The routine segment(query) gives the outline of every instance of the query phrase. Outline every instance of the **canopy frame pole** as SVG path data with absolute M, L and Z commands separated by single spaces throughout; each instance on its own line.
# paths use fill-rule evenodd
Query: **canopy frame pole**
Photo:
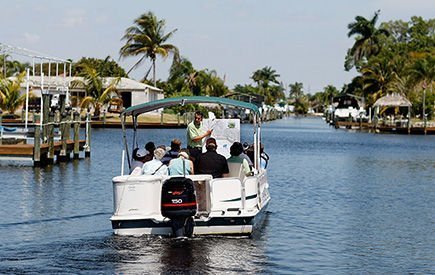
M 39 126 L 42 131 L 43 123 L 43 114 L 44 104 L 43 100 L 44 90 L 44 81 L 43 64 L 43 59 L 41 59 L 40 70 L 40 75 L 41 79 L 40 86 L 41 93 L 40 104 L 40 122 Z
M 257 156 L 258 144 L 257 146 L 258 136 L 257 118 L 257 114 L 256 114 L 253 116 L 254 132 L 254 167 L 258 172 L 259 170 L 259 165 Z
M 129 171 L 131 168 L 131 163 L 129 153 L 127 139 L 126 133 L 125 120 L 125 116 L 121 115 L 121 123 L 123 135 L 123 140 L 126 154 L 127 158 L 127 164 L 128 162 Z
M 30 83 L 30 68 L 27 68 L 26 71 L 26 96 L 25 113 L 25 130 L 26 134 L 28 130 L 28 112 L 29 98 L 30 86 L 29 81 Z

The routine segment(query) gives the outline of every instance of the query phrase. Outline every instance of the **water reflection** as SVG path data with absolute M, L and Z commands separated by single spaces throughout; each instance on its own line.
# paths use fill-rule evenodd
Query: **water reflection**
M 109 242 L 109 246 L 114 250 L 110 258 L 116 259 L 115 264 L 116 273 L 159 272 L 164 273 L 180 273 L 188 271 L 193 273 L 212 272 L 261 272 L 261 265 L 258 264 L 264 256 L 263 245 L 258 244 L 259 239 L 239 238 L 227 238 L 197 237 L 184 240 L 154 237 L 142 237 L 138 238 L 113 236 Z
M 153 236 L 132 237 L 120 236 L 112 236 L 107 239 L 106 244 L 111 251 L 105 254 L 103 258 L 113 260 L 115 265 L 115 273 L 182 273 L 186 272 L 199 273 L 229 273 L 244 272 L 253 273 L 264 272 L 265 265 L 266 235 L 264 230 L 267 226 L 268 218 L 265 219 L 264 226 L 259 231 L 250 238 L 244 237 L 216 237 L 208 236 L 185 239 L 179 239 L 165 238 Z

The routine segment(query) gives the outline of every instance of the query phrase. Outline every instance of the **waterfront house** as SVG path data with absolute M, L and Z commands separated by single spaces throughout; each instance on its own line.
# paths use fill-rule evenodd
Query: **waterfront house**
M 165 98 L 162 90 L 156 87 L 152 86 L 127 78 L 122 77 L 115 87 L 120 96 L 119 99 L 114 92 L 113 97 L 116 98 L 113 102 L 117 104 L 121 108 L 127 108 L 131 106 Z M 84 81 L 84 77 L 65 77 L 61 76 L 55 77 L 53 76 L 49 77 L 45 76 L 43 79 L 43 90 L 51 95 L 64 95 L 68 92 L 69 96 L 74 96 L 80 99 L 87 96 L 85 89 L 82 85 L 72 85 L 72 83 L 79 83 Z M 32 101 L 35 109 L 38 109 L 41 95 L 41 76 L 30 76 L 29 81 L 30 90 L 35 98 Z M 116 78 L 112 77 L 103 77 L 103 87 L 107 87 Z M 21 83 L 22 93 L 26 93 L 26 81 Z M 109 107 L 108 105 L 109 111 L 114 109 Z

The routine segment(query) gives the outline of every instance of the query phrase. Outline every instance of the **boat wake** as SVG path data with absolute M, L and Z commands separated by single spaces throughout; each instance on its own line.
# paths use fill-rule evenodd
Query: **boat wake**
M 108 212 L 102 212 L 98 213 L 95 213 L 83 215 L 78 215 L 66 217 L 52 218 L 48 219 L 34 220 L 25 221 L 12 223 L 8 223 L 0 224 L 0 228 L 5 228 L 14 226 L 25 225 L 39 224 L 43 223 L 61 221 L 65 221 L 77 219 L 93 217 L 106 215 L 110 215 L 112 213 Z

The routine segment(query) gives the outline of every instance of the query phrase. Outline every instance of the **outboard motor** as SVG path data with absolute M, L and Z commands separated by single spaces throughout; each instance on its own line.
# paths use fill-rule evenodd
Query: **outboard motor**
M 165 181 L 162 186 L 161 209 L 162 216 L 169 218 L 171 221 L 171 225 L 173 233 L 176 237 L 181 237 L 185 236 L 190 237 L 192 236 L 194 227 L 193 216 L 196 215 L 197 209 L 196 198 L 193 181 L 191 179 L 183 177 L 174 177 Z

